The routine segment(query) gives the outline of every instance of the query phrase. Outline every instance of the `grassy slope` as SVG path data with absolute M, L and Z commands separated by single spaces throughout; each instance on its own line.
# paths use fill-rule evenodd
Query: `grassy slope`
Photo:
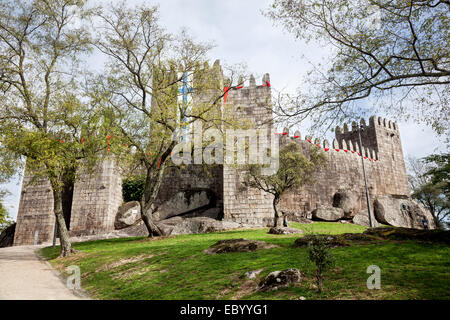
M 299 235 L 281 236 L 267 234 L 267 228 L 196 235 L 185 235 L 155 240 L 135 238 L 107 240 L 78 243 L 73 246 L 81 252 L 71 257 L 62 259 L 56 257 L 59 249 L 46 248 L 41 251 L 54 265 L 62 271 L 69 265 L 77 265 L 81 268 L 83 288 L 95 297 L 102 299 L 294 299 L 302 296 L 311 299 L 450 299 L 450 281 L 448 274 L 450 263 L 450 251 L 448 245 L 416 243 L 411 241 L 392 243 L 375 244 L 332 249 L 336 260 L 336 267 L 327 274 L 325 282 L 325 291 L 321 294 L 311 288 L 314 284 L 313 267 L 307 260 L 306 248 L 295 248 L 291 245 Z M 233 253 L 214 255 L 207 255 L 202 252 L 219 239 L 244 238 L 261 240 L 279 245 L 281 247 L 249 253 Z M 305 273 L 305 280 L 297 286 L 262 294 L 253 290 L 258 281 L 272 271 L 285 269 L 295 267 Z M 291 224 L 308 232 L 337 234 L 348 232 L 363 232 L 363 227 L 348 224 L 332 223 L 316 223 L 309 225 Z M 373 264 L 381 267 L 381 290 L 367 290 L 366 285 L 367 275 L 366 268 Z M 243 276 L 245 272 L 263 268 L 262 272 L 256 280 L 249 280 Z

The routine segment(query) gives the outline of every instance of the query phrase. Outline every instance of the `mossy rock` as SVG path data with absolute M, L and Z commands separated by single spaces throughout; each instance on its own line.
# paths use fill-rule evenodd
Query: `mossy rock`
M 328 241 L 330 247 L 344 247 L 348 246 L 355 245 L 367 244 L 373 242 L 378 242 L 380 239 L 374 236 L 360 233 L 347 233 L 339 235 L 328 235 L 322 234 L 317 236 L 324 236 Z M 296 239 L 294 243 L 294 247 L 306 247 L 314 235 L 308 235 L 301 238 Z
M 423 230 L 407 228 L 395 227 L 380 227 L 378 228 L 372 228 L 365 230 L 363 234 L 375 236 L 385 239 L 394 240 L 411 240 L 433 242 L 450 244 L 450 231 L 444 230 Z

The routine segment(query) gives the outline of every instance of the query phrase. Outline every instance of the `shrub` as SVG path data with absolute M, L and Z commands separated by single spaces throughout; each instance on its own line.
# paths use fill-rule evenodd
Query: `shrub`
M 315 275 L 319 292 L 322 292 L 323 288 L 323 277 L 324 273 L 334 265 L 334 259 L 331 252 L 330 244 L 326 236 L 322 235 L 311 235 L 307 250 L 309 258 L 309 260 L 315 264 Z
M 143 193 L 145 182 L 146 176 L 144 175 L 137 175 L 129 177 L 122 182 L 122 191 L 123 197 L 125 202 L 132 201 L 140 201 Z

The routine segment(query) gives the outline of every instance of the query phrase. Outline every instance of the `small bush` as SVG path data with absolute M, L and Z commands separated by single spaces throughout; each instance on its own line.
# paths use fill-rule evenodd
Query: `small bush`
M 122 182 L 122 191 L 123 197 L 125 202 L 134 201 L 140 201 L 143 193 L 145 182 L 146 176 L 144 175 L 137 175 L 129 177 Z
M 329 269 L 334 266 L 334 259 L 332 255 L 329 241 L 325 235 L 310 235 L 310 239 L 307 250 L 308 254 L 309 260 L 315 264 L 315 275 L 319 292 L 322 292 L 323 288 L 323 277 L 324 273 Z

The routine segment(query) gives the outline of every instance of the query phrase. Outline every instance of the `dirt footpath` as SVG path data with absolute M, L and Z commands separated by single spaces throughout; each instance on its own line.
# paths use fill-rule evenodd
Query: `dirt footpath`
M 81 295 L 77 292 L 68 288 L 59 275 L 47 262 L 43 261 L 37 256 L 35 251 L 41 247 L 38 246 L 13 246 L 15 247 L 0 248 L 0 300 L 70 300 L 87 299 L 87 297 Z

